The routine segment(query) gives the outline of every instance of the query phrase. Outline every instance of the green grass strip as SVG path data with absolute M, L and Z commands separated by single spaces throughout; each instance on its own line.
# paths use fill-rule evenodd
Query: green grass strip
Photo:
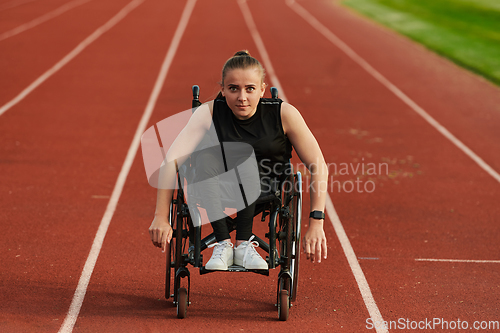
M 403 34 L 472 71 L 483 76 L 496 84 L 500 85 L 500 0 L 345 0 L 341 3 Z

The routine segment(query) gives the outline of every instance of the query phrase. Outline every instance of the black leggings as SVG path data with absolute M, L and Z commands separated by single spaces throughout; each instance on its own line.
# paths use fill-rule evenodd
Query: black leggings
M 201 205 L 206 211 L 214 232 L 217 242 L 227 239 L 231 239 L 226 222 L 227 217 L 223 212 L 226 207 L 223 199 L 242 197 L 242 184 L 246 184 L 245 191 L 250 189 L 246 187 L 250 186 L 252 191 L 258 190 L 260 193 L 260 181 L 255 182 L 255 175 L 258 174 L 257 164 L 254 170 L 240 170 L 237 174 L 239 178 L 239 184 L 235 182 L 225 183 L 219 179 L 226 171 L 220 145 L 197 152 L 196 161 L 196 175 L 195 182 L 203 181 L 204 184 L 202 193 L 200 193 Z M 239 210 L 234 220 L 236 224 L 236 240 L 248 240 L 252 235 L 253 220 L 256 204 L 256 200 L 248 205 L 246 201 L 243 209 Z M 229 154 L 226 152 L 225 160 L 227 164 L 227 169 L 232 170 L 244 160 L 248 157 L 248 152 L 240 152 L 240 154 Z

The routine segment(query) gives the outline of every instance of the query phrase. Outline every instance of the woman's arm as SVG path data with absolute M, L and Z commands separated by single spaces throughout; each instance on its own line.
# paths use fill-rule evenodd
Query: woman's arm
M 161 248 L 165 251 L 167 243 L 170 243 L 172 236 L 172 229 L 169 223 L 168 217 L 177 175 L 177 166 L 182 165 L 188 156 L 194 151 L 210 128 L 212 119 L 213 101 L 199 107 L 190 118 L 186 126 L 179 134 L 169 149 L 165 158 L 165 162 L 160 169 L 160 173 L 155 214 L 154 218 L 149 229 L 150 238 L 155 246 Z
M 287 103 L 282 103 L 281 112 L 281 117 L 284 131 L 292 144 L 302 162 L 306 165 L 311 174 L 310 193 L 310 211 L 318 210 L 324 212 L 327 192 L 328 176 L 328 169 L 318 143 L 299 112 L 296 108 Z M 303 247 L 308 259 L 314 261 L 321 262 L 322 257 L 326 260 L 327 254 L 327 242 L 323 227 L 324 220 L 320 220 L 309 218 L 309 227 L 303 239 Z

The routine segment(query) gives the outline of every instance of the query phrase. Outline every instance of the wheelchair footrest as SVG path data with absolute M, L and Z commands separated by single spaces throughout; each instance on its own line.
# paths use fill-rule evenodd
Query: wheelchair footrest
M 214 272 L 250 272 L 259 274 L 267 276 L 269 276 L 269 270 L 267 270 L 245 269 L 244 267 L 237 265 L 233 265 L 228 267 L 228 270 L 207 270 L 204 266 L 200 268 L 200 275 L 201 275 Z

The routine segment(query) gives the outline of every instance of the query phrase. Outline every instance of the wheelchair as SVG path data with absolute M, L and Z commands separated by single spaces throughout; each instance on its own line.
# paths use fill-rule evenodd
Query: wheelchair
M 268 276 L 271 269 L 281 268 L 278 275 L 276 302 L 279 320 L 286 321 L 289 315 L 289 308 L 296 299 L 299 271 L 301 232 L 302 176 L 300 172 L 295 173 L 290 169 L 277 179 L 272 180 L 269 192 L 261 194 L 257 200 L 254 218 L 260 214 L 263 222 L 268 222 L 269 230 L 265 235 L 266 241 L 254 234 L 254 239 L 267 254 L 266 259 L 268 266 L 268 270 L 248 270 L 240 266 L 233 265 L 229 267 L 228 271 L 212 271 L 204 268 L 202 252 L 210 245 L 216 242 L 214 234 L 201 238 L 201 223 L 195 223 L 200 217 L 195 210 L 188 208 L 186 194 L 183 189 L 181 171 L 177 175 L 177 185 L 170 208 L 169 220 L 173 231 L 173 236 L 169 246 L 167 244 L 166 258 L 165 299 L 173 298 L 173 303 L 177 308 L 177 318 L 185 318 L 190 301 L 190 273 L 188 265 L 198 268 L 201 275 L 209 273 L 221 274 L 228 272 L 251 272 Z M 193 94 L 192 107 L 193 111 L 202 104 L 199 100 L 199 87 L 195 85 L 192 89 Z M 229 231 L 235 231 L 236 225 L 229 215 L 226 219 Z M 272 99 L 278 99 L 278 90 L 272 86 L 271 91 Z

